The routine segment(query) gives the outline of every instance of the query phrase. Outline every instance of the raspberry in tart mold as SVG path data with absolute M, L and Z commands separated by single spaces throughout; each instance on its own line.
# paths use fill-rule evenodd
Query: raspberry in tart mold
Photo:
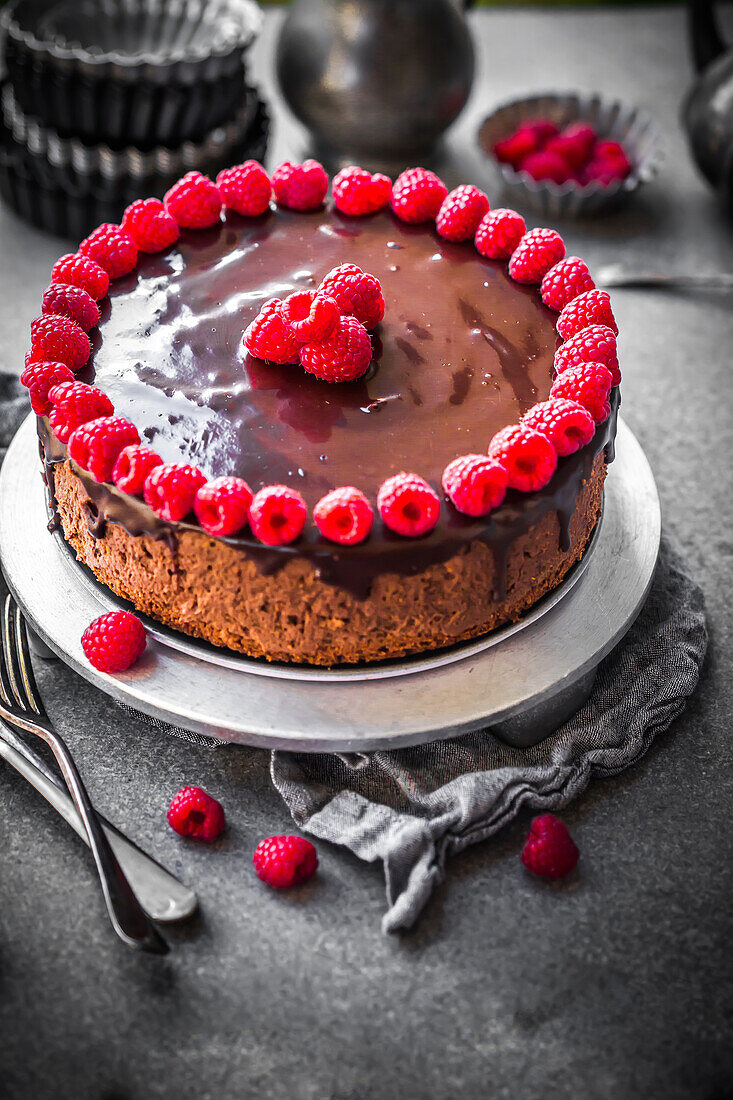
M 384 179 L 355 168 L 339 174 L 329 199 L 318 163 L 287 164 L 273 174 L 271 204 L 265 172 L 250 162 L 214 181 L 190 174 L 159 204 L 136 207 L 121 227 L 102 226 L 83 256 L 66 256 L 51 281 L 82 290 L 46 292 L 43 320 L 37 325 L 26 374 L 34 398 L 51 502 L 65 539 L 102 582 L 146 614 L 175 629 L 254 657 L 329 666 L 398 657 L 454 644 L 516 619 L 559 582 L 584 552 L 599 516 L 607 461 L 611 459 L 619 399 L 615 325 L 607 295 L 594 289 L 590 272 L 551 229 L 527 229 L 515 211 L 488 211 L 486 195 L 469 186 L 450 193 L 436 175 L 419 168 L 403 173 L 386 196 Z M 93 298 L 101 315 L 88 337 L 80 322 L 90 322 Z

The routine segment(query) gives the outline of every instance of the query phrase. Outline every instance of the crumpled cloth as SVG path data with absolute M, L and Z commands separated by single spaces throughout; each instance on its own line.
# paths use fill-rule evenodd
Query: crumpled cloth
M 675 721 L 696 685 L 707 644 L 703 595 L 679 555 L 665 536 L 650 596 L 630 632 L 601 665 L 590 699 L 574 717 L 539 745 L 523 750 L 505 745 L 489 729 L 419 747 L 366 754 L 295 754 L 275 750 L 271 755 L 271 777 L 299 827 L 318 838 L 346 846 L 363 860 L 384 862 L 388 908 L 382 922 L 385 933 L 411 927 L 436 885 L 443 878 L 447 856 L 496 833 L 525 807 L 557 811 L 582 792 L 593 777 L 612 776 L 640 760 L 655 737 Z M 15 377 L 0 371 L 0 460 L 28 408 L 27 396 Z M 152 725 L 200 745 L 220 746 L 223 742 L 148 719 Z

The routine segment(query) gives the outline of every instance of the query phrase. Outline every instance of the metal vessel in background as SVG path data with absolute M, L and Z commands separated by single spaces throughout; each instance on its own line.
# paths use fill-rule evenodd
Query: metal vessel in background
M 456 119 L 468 99 L 474 76 L 474 48 L 463 9 L 472 1 L 452 0 L 295 0 L 283 24 L 276 52 L 277 75 L 283 96 L 293 112 L 312 134 L 315 154 L 331 169 L 355 162 L 372 170 L 396 171 L 408 165 L 430 160 L 445 130 Z
M 683 104 L 682 117 L 693 157 L 702 173 L 729 205 L 733 209 L 733 46 L 724 42 L 717 20 L 713 0 L 688 0 L 688 13 L 691 49 L 698 75 Z

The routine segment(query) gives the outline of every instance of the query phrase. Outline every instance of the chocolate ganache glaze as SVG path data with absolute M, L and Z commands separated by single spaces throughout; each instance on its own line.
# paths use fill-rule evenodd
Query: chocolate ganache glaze
M 88 367 L 78 376 L 101 387 L 111 398 L 117 415 L 129 418 L 164 461 L 192 461 L 210 477 L 227 474 L 244 477 L 255 490 L 265 484 L 284 483 L 299 489 L 311 510 L 322 494 L 339 485 L 356 485 L 373 501 L 384 478 L 402 470 L 418 473 L 439 490 L 443 469 L 456 455 L 485 451 L 492 436 L 549 394 L 556 345 L 555 315 L 543 305 L 536 289 L 518 285 L 508 277 L 505 265 L 480 258 L 471 242 L 456 245 L 439 238 L 433 227 L 405 225 L 388 212 L 352 220 L 330 209 L 308 214 L 276 210 L 254 220 L 231 214 L 212 230 L 186 231 L 168 254 L 141 257 L 136 272 L 111 284 Z M 499 565 L 515 537 L 551 510 L 557 511 L 564 541 L 577 497 L 599 451 L 613 443 L 618 397 L 615 390 L 611 418 L 597 429 L 594 440 L 575 455 L 561 460 L 551 484 L 538 493 L 509 492 L 504 504 L 483 520 L 464 518 L 445 500 L 437 527 L 423 539 L 405 539 L 388 531 L 377 518 L 370 539 L 356 547 L 338 547 L 321 538 L 312 522 L 296 545 L 269 548 L 246 535 L 225 540 L 247 552 L 262 572 L 272 573 L 295 555 L 312 559 L 323 579 L 365 597 L 375 576 L 387 572 L 411 573 L 448 558 L 476 538 L 490 542 Z M 250 357 L 243 348 L 242 333 L 266 300 L 316 286 L 331 268 L 351 261 L 380 279 L 386 304 L 385 318 L 372 335 L 374 357 L 367 374 L 356 382 L 334 385 L 314 379 L 298 366 L 274 366 Z M 103 534 L 105 522 L 120 522 L 133 536 L 144 531 L 172 542 L 176 527 L 159 520 L 145 504 L 77 470 L 95 509 L 88 526 L 96 538 Z M 51 492 L 53 463 L 65 459 L 66 451 L 41 423 Z

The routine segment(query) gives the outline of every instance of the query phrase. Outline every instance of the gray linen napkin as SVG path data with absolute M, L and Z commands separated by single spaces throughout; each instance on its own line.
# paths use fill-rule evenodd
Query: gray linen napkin
M 592 777 L 612 776 L 640 760 L 652 742 L 680 713 L 697 683 L 707 644 L 703 595 L 665 537 L 650 596 L 636 622 L 622 643 L 602 662 L 590 699 L 574 717 L 534 748 L 515 749 L 498 740 L 489 729 L 415 748 L 350 756 L 271 753 L 271 777 L 299 827 L 319 838 L 347 846 L 363 860 L 384 862 L 388 907 L 381 926 L 386 933 L 411 927 L 444 872 L 446 857 L 494 834 L 525 808 L 556 811 L 582 792 Z
M 317 837 L 346 846 L 365 861 L 383 860 L 389 908 L 382 921 L 385 933 L 411 927 L 443 873 L 447 856 L 495 833 L 525 807 L 545 810 L 562 808 L 584 790 L 592 777 L 610 776 L 634 764 L 680 713 L 697 683 L 707 643 L 703 596 L 677 553 L 664 538 L 651 593 L 637 621 L 623 642 L 603 662 L 589 702 L 568 722 L 538 746 L 524 750 L 510 748 L 486 730 L 416 748 L 367 754 L 294 754 L 276 751 L 271 754 L 271 777 L 299 827 Z M 0 372 L 0 459 L 28 408 L 26 396 L 15 379 Z M 147 719 L 153 726 L 201 745 L 218 746 L 224 742 L 167 726 L 156 719 Z

